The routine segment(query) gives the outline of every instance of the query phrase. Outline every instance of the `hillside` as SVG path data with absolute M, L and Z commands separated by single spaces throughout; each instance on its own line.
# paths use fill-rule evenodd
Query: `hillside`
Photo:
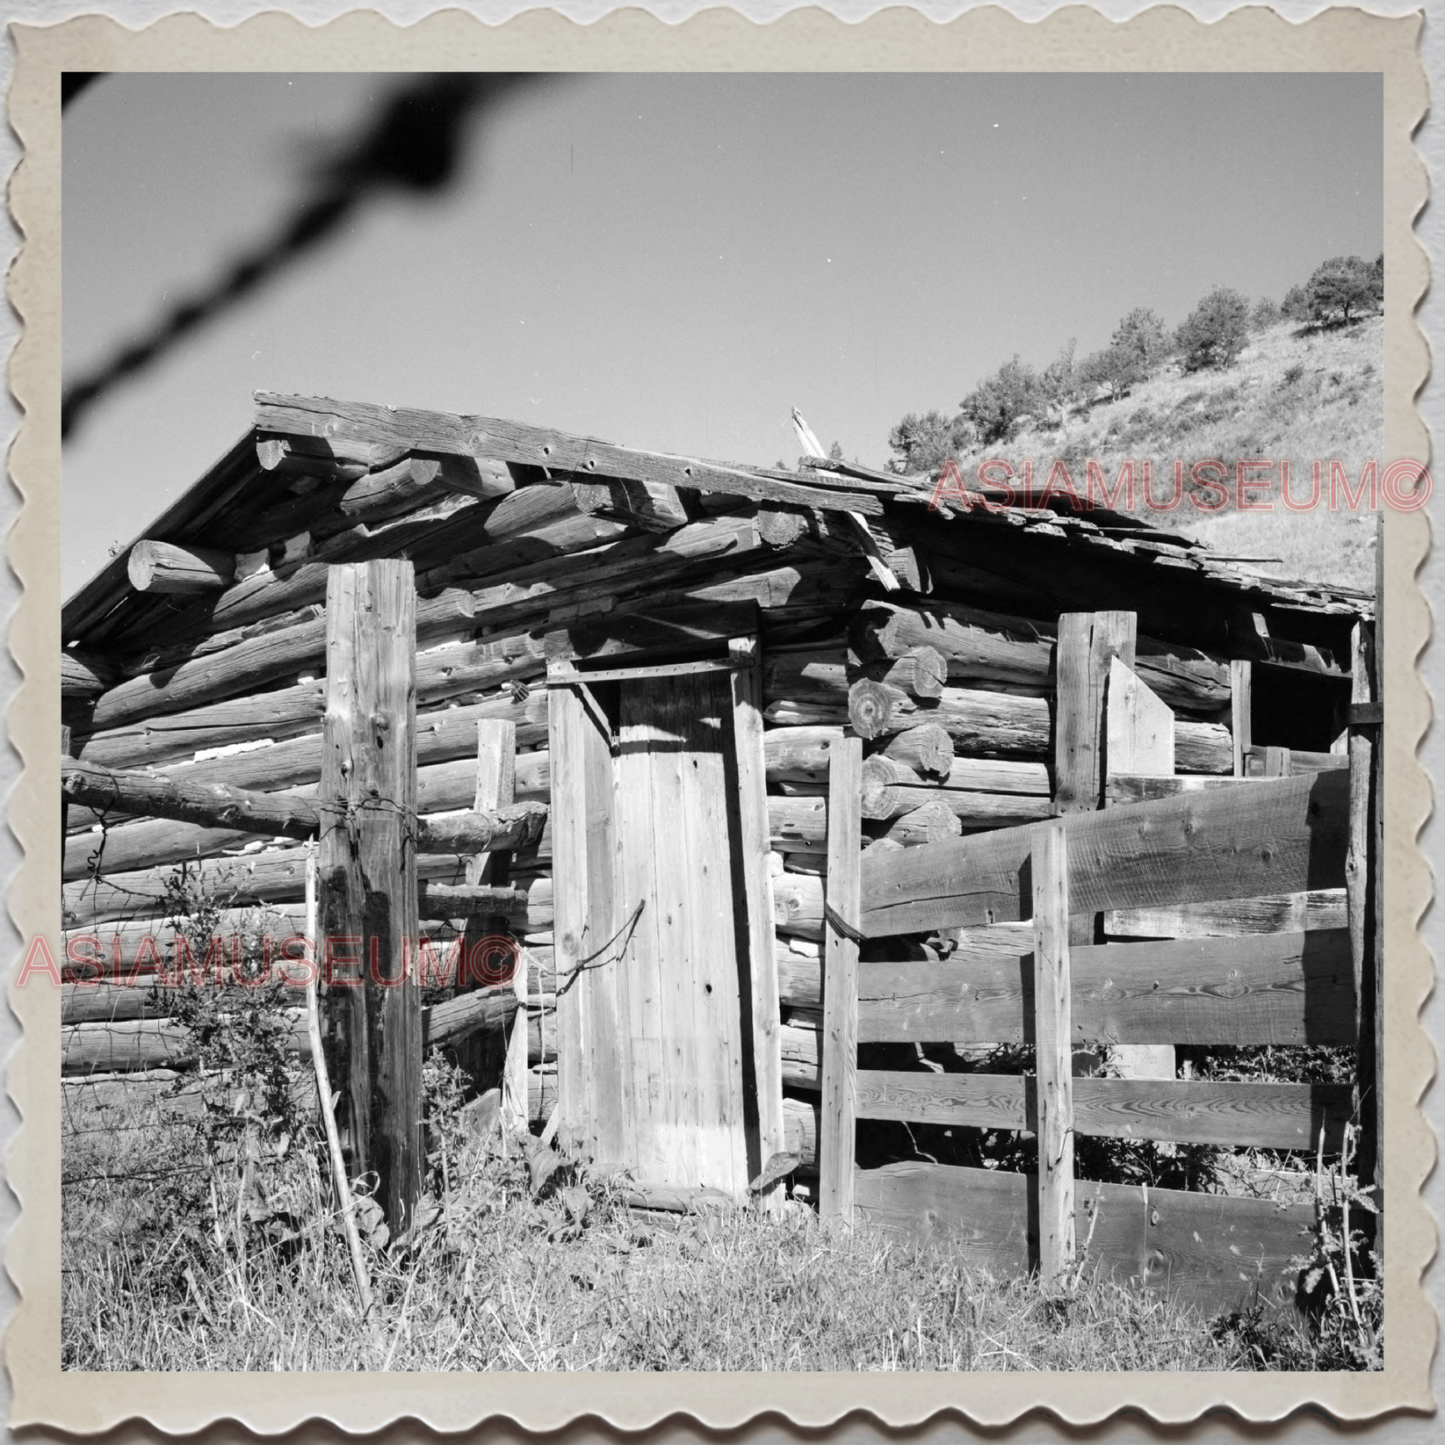
M 1173 512 L 1152 509 L 1136 494 L 1134 511 L 1270 574 L 1374 590 L 1374 510 L 1330 509 L 1329 461 L 1342 462 L 1355 488 L 1366 460 L 1383 455 L 1383 319 L 1375 316 L 1347 329 L 1316 330 L 1285 321 L 1253 335 L 1237 363 L 1226 370 L 1182 374 L 1175 362 L 1119 400 L 1095 405 L 1086 417 L 1073 417 L 1062 425 L 1031 424 L 1006 445 L 970 450 L 959 459 L 968 478 L 985 457 L 1002 456 L 1020 470 L 1025 459 L 1033 460 L 1036 486 L 1042 486 L 1056 457 L 1065 461 L 1082 496 L 1088 460 L 1098 462 L 1111 486 L 1123 461 L 1153 459 L 1152 495 L 1161 505 L 1171 498 L 1174 460 L 1183 460 L 1186 473 L 1197 460 L 1218 459 L 1233 469 L 1241 458 L 1275 461 L 1272 471 L 1256 473 L 1272 482 L 1250 493 L 1257 501 L 1274 503 L 1275 511 L 1236 511 L 1233 504 L 1210 515 L 1187 498 Z M 1280 460 L 1290 461 L 1292 498 L 1301 506 L 1311 494 L 1311 463 L 1324 461 L 1321 503 L 1307 511 L 1286 511 L 1279 498 Z

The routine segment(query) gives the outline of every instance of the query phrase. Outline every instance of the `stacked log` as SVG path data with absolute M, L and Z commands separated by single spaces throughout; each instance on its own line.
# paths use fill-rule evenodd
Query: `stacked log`
M 529 999 L 553 1002 L 551 829 L 504 837 L 514 848 L 509 888 L 467 887 L 464 861 L 487 840 L 472 817 L 478 721 L 498 717 L 516 724 L 516 800 L 547 804 L 551 786 L 546 678 L 549 662 L 628 657 L 640 649 L 719 649 L 730 635 L 756 631 L 763 640 L 764 742 L 789 1148 L 814 1158 L 815 1142 L 829 755 L 849 729 L 868 740 L 861 802 L 867 847 L 892 848 L 1035 821 L 1050 813 L 1051 676 L 1057 609 L 1030 586 L 991 575 L 981 561 L 944 556 L 892 524 L 866 485 L 856 493 L 902 591 L 881 600 L 852 525 L 842 525 L 836 492 L 716 467 L 618 479 L 592 468 L 607 447 L 559 463 L 552 455 L 473 456 L 421 445 L 399 418 L 392 443 L 335 435 L 264 437 L 259 458 L 270 489 L 255 514 L 232 508 L 202 548 L 150 541 L 132 553 L 134 583 L 164 596 L 110 656 L 66 652 L 62 680 L 81 772 L 148 770 L 145 786 L 76 794 L 69 808 L 63 894 L 72 977 L 64 1003 L 68 1069 L 183 1066 L 157 969 L 170 964 L 179 925 L 164 916 L 176 865 L 225 906 L 219 924 L 286 937 L 300 924 L 303 850 L 277 844 L 314 826 L 325 700 L 323 603 L 329 563 L 406 551 L 418 575 L 417 744 L 419 901 L 437 987 L 456 984 L 467 917 L 502 913 L 528 939 Z M 1179 771 L 1230 772 L 1228 665 L 1185 647 L 1139 639 L 1136 670 L 1175 711 Z M 534 1020 L 532 1116 L 545 1118 L 556 1101 L 551 1003 Z M 437 1031 L 453 1016 L 481 1017 L 466 996 L 432 1005 Z M 213 809 L 225 790 L 245 795 L 223 819 Z

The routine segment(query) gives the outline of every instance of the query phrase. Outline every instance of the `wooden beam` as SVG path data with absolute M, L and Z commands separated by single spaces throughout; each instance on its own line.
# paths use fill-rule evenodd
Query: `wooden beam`
M 141 815 L 304 840 L 320 832 L 320 813 L 316 801 L 281 792 L 269 793 L 232 788 L 219 784 L 190 784 L 182 778 L 105 768 L 82 759 L 62 759 L 61 786 L 64 799 L 104 812 Z
M 223 590 L 232 584 L 236 563 L 235 553 L 206 548 L 184 547 L 172 543 L 153 540 L 143 540 L 132 546 L 127 563 L 128 578 L 136 591 L 157 593 L 191 595 Z
M 1117 769 L 1136 775 L 1148 773 L 1170 778 L 1174 771 L 1174 713 L 1120 657 L 1111 659 L 1106 704 L 1106 735 L 1105 776 L 1107 785 Z M 1119 1076 L 1126 1079 L 1174 1079 L 1178 1068 L 1174 1044 L 1164 1043 L 1114 1046 L 1109 1059 Z
M 383 407 L 257 392 L 256 421 L 261 429 L 369 446 L 392 447 L 482 457 L 546 468 L 552 474 L 584 481 L 603 478 L 671 486 L 773 502 L 882 515 L 883 499 L 855 491 L 798 485 L 737 468 L 695 459 L 635 450 L 540 427 L 498 419 Z
M 1355 1090 L 1361 1127 L 1357 1171 L 1361 1185 L 1383 1189 L 1383 1012 L 1382 977 L 1377 967 L 1383 934 L 1380 789 L 1383 764 L 1383 727 L 1363 724 L 1350 726 L 1347 740 L 1350 786 L 1350 833 L 1346 864 L 1346 898 L 1353 974 L 1360 1006 L 1360 1025 L 1357 1045 Z M 1377 627 L 1357 622 L 1352 635 L 1352 712 L 1381 702 L 1379 635 Z M 1377 1192 L 1373 1197 L 1378 1205 L 1382 1196 Z
M 1046 1289 L 1059 1286 L 1072 1266 L 1074 1255 L 1074 1141 L 1072 984 L 1070 970 L 1070 904 L 1066 832 L 1062 823 L 1052 822 L 1038 830 L 1031 853 L 1034 961 L 1034 1020 L 1038 1125 L 1039 1253 L 1040 1277 Z
M 177 712 L 257 689 L 276 679 L 317 667 L 326 656 L 328 618 L 320 617 L 295 623 L 168 667 L 163 671 L 136 676 L 112 688 L 98 699 L 91 725 L 96 729 L 113 728 L 160 714 Z M 422 640 L 474 626 L 471 593 L 451 591 L 418 603 L 414 596 L 408 615 L 415 619 L 416 635 Z
M 119 669 L 104 658 L 91 656 L 62 648 L 60 673 L 61 681 L 61 694 L 63 698 L 88 698 L 97 697 L 115 684 L 120 675 Z
M 826 929 L 822 1077 L 822 1101 L 819 1138 L 821 1211 L 824 1217 L 852 1223 L 855 1150 L 855 1082 L 857 1066 L 857 994 L 858 946 L 852 934 L 859 927 L 861 822 L 858 805 L 861 788 L 862 747 L 858 738 L 844 738 L 832 754 L 829 775 L 829 822 L 827 905 L 835 916 Z
M 1160 906 L 1341 887 L 1348 825 L 1348 777 L 1336 771 L 1253 783 L 1250 787 L 1187 793 L 1136 806 L 1071 817 L 1071 896 L 1079 912 Z M 863 931 L 870 938 L 1021 918 L 1019 875 L 1031 849 L 1037 824 L 866 858 L 862 878 Z
M 1101 805 L 1104 781 L 1104 708 L 1110 661 L 1116 657 L 1132 667 L 1137 629 L 1137 615 L 1124 612 L 1066 613 L 1060 615 L 1056 656 L 1056 707 L 1054 739 L 1055 813 L 1091 812 Z
M 1072 1079 L 1075 1130 L 1078 1135 L 1136 1140 L 1146 1139 L 1231 1148 L 1315 1150 L 1323 1126 L 1327 1153 L 1339 1153 L 1351 1114 L 1351 1091 L 1348 1085 L 1248 1083 L 1167 1079 L 1081 1077 Z M 857 1084 L 859 1118 L 1038 1132 L 1037 1081 L 1028 1076 L 860 1070 Z
M 327 1022 L 337 1066 L 331 1077 L 345 1082 L 351 1168 L 355 1174 L 377 1171 L 377 1196 L 394 1239 L 408 1232 L 421 1187 L 422 1036 L 420 998 L 413 959 L 418 937 L 417 853 L 408 840 L 416 815 L 415 653 L 417 596 L 410 561 L 381 560 L 333 568 L 328 587 L 326 630 L 328 694 L 324 733 L 321 811 L 341 824 L 323 831 L 320 847 L 320 890 L 324 935 L 328 941 L 357 938 L 360 978 L 347 987 L 334 977 L 327 988 Z
M 747 922 L 747 938 L 739 941 L 747 951 L 749 990 L 746 1001 L 751 1023 L 751 1040 L 744 1039 L 744 1063 L 751 1056 L 751 1088 L 756 1097 L 756 1142 L 750 1141 L 748 1171 L 755 1179 L 775 1155 L 786 1150 L 781 1070 L 779 992 L 768 858 L 772 819 L 766 788 L 768 762 L 765 751 L 758 649 L 755 637 L 730 642 L 729 657 L 736 664 L 731 679 L 738 826 L 737 855 L 742 870 Z M 762 1207 L 773 1217 L 782 1217 L 783 1191 L 774 1185 L 763 1192 Z M 831 737 L 825 747 L 831 752 Z
M 1166 1040 L 1192 1044 L 1349 1044 L 1355 1040 L 1355 998 L 1345 929 L 1171 940 L 1149 944 L 1071 945 L 1073 1043 L 1150 1044 Z M 1032 1041 L 1031 1017 L 1035 1009 L 1032 959 L 1022 939 L 1012 954 L 959 951 L 945 961 L 863 962 L 859 967 L 858 1037 L 863 1043 L 1023 1043 Z
M 1249 660 L 1231 660 L 1231 729 L 1233 756 L 1233 774 L 1237 777 L 1246 776 L 1252 747 L 1252 670 Z
M 1314 1227 L 1314 1203 L 1283 1205 L 1268 1199 L 1252 1199 L 1124 1185 L 1080 1182 L 1076 1191 L 1075 1228 L 1081 1238 L 1090 1235 L 1091 1260 L 1099 1260 L 1099 1274 L 1163 1293 L 1206 1319 L 1262 1301 L 1268 1306 L 1291 1305 L 1295 1300 L 1300 1239 Z M 1013 1172 L 911 1162 L 860 1172 L 857 1189 L 858 1214 L 868 1225 L 902 1236 L 967 1250 L 970 1261 L 999 1279 L 1022 1275 L 1030 1269 L 1031 1178 Z
M 1347 928 L 1345 888 L 1338 888 L 1155 908 L 1119 910 L 1106 913 L 1105 936 L 1121 938 L 1167 938 L 1232 937 L 1244 935 Z

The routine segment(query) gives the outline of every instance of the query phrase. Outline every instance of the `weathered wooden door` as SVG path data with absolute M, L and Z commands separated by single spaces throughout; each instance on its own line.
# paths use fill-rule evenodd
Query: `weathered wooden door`
M 628 1165 L 640 1182 L 741 1191 L 771 1150 L 781 1148 L 780 1066 L 777 1062 L 776 987 L 766 886 L 765 808 L 760 736 L 739 727 L 736 671 L 638 671 L 603 686 L 553 686 L 551 715 L 560 1107 L 563 1136 L 596 1159 Z M 762 1118 L 760 1130 L 759 1085 L 766 1077 Z

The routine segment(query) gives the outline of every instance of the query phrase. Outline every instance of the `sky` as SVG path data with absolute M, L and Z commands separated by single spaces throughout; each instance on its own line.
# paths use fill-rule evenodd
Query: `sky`
M 626 75 L 558 76 L 512 90 L 468 125 L 455 183 L 434 195 L 382 192 L 320 245 L 97 400 L 64 445 L 63 594 L 69 596 L 247 431 L 255 389 L 512 418 L 634 446 L 763 465 L 797 460 L 789 409 L 797 405 L 820 439 L 867 465 L 887 464 L 889 431 L 908 411 L 955 410 L 965 394 L 1013 354 L 1042 367 L 1073 337 L 1081 356 L 1103 345 L 1127 310 L 1148 305 L 1173 326 L 1215 285 L 1277 300 L 1329 256 L 1378 256 L 1383 244 L 1382 97 L 1379 75 Z M 274 230 L 308 192 L 316 166 L 373 116 L 405 79 L 386 75 L 129 75 L 104 76 L 66 107 L 63 140 L 63 367 L 68 380 L 93 368 Z

